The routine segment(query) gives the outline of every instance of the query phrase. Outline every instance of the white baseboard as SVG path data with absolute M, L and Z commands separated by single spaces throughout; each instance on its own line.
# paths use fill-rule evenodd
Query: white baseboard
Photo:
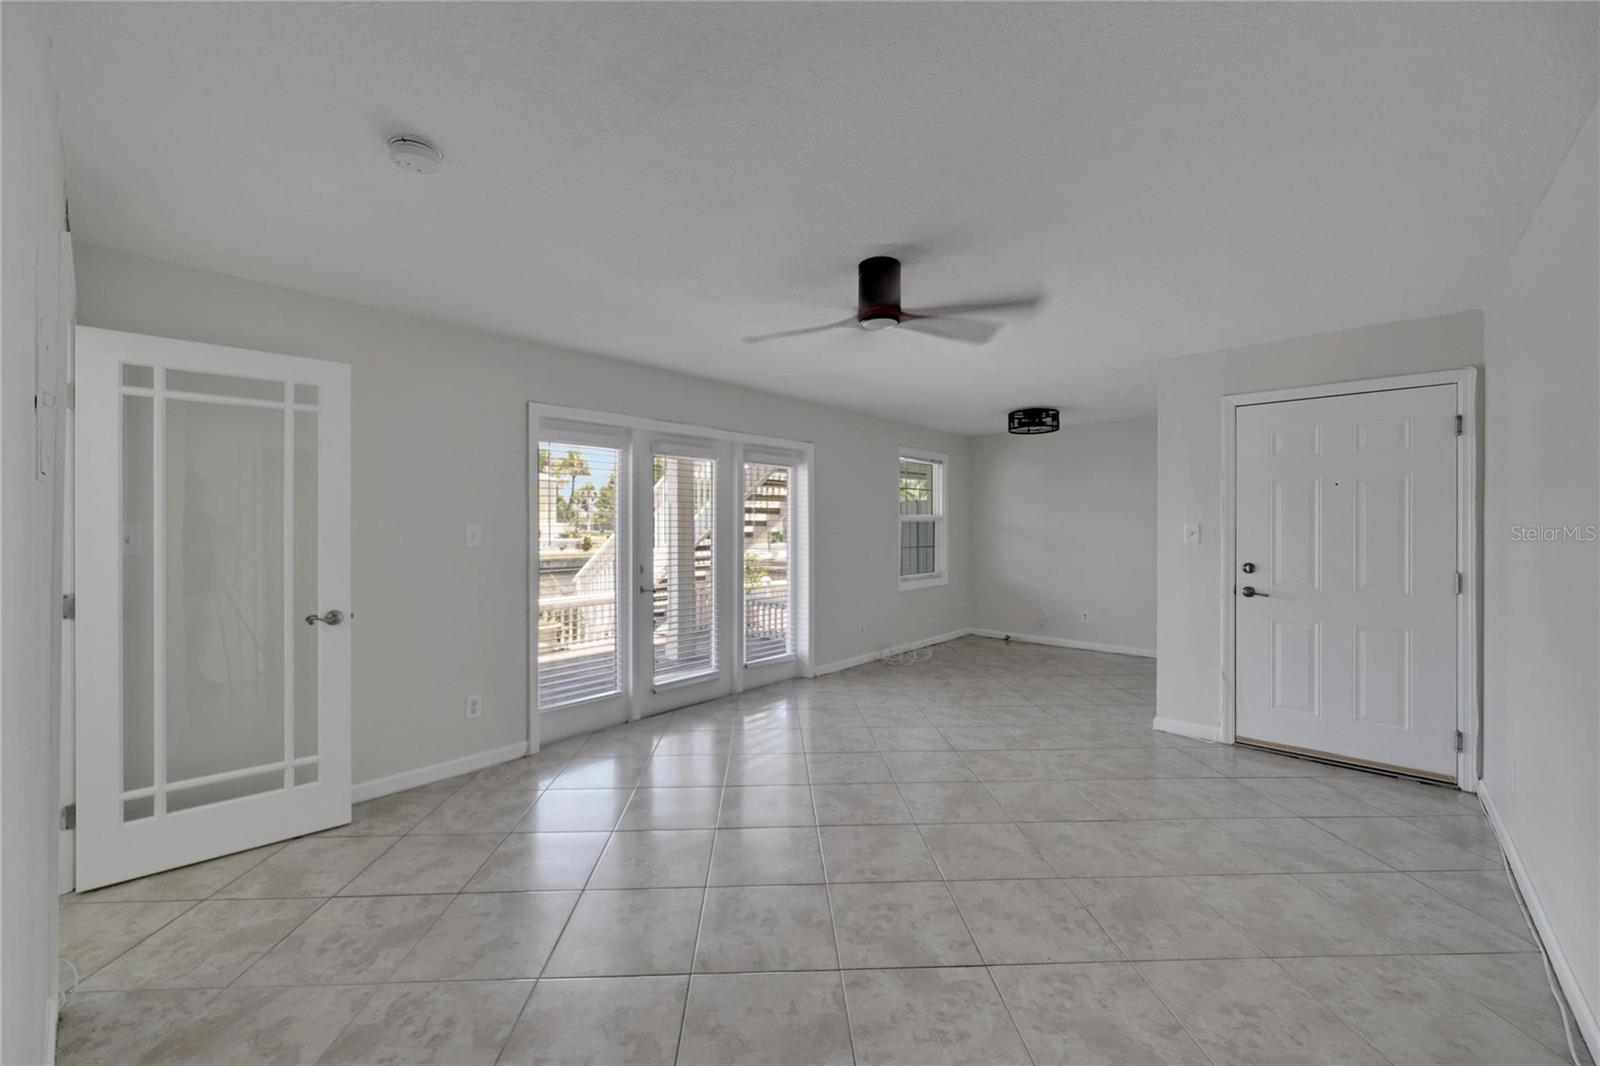
M 821 676 L 876 661 L 887 655 L 897 654 L 950 641 L 972 633 L 972 630 L 964 628 L 944 634 L 883 649 L 866 654 L 822 665 L 815 668 L 813 676 Z
M 1158 716 L 1153 719 L 1152 726 L 1154 730 L 1216 743 L 1220 737 L 1220 729 L 1218 725 L 1192 722 L 1185 720 Z
M 1010 633 L 999 630 L 973 628 L 966 631 L 972 635 L 1000 639 L 1008 638 L 1013 641 L 1084 650 L 1152 658 L 1156 658 L 1156 650 L 1150 649 L 1023 633 Z
M 1493 831 L 1505 855 L 1532 918 L 1536 933 L 1544 947 L 1577 1026 L 1592 1052 L 1600 1050 L 1600 1029 L 1593 1006 L 1584 999 L 1576 974 L 1562 947 L 1548 913 L 1495 803 L 1487 781 L 1479 780 L 1477 792 Z
M 527 754 L 528 746 L 525 741 L 452 759 L 355 784 L 352 788 L 352 802 L 361 802 L 432 783 L 522 757 Z

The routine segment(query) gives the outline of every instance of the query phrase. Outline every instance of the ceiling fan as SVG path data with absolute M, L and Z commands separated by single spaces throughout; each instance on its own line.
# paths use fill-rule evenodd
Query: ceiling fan
M 1000 328 L 1000 324 L 964 316 L 975 314 L 1031 309 L 1041 303 L 1038 294 L 1023 297 L 927 308 L 912 312 L 901 308 L 901 262 L 892 256 L 874 256 L 861 261 L 858 268 L 858 307 L 854 316 L 821 325 L 742 338 L 747 343 L 756 343 L 848 327 L 874 331 L 898 327 L 971 344 L 987 344 Z

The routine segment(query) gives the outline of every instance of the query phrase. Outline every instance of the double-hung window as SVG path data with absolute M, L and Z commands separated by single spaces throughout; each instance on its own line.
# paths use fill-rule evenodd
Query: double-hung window
M 899 527 L 899 588 L 906 589 L 942 585 L 948 582 L 946 564 L 947 553 L 945 519 L 945 473 L 948 457 L 930 453 L 902 451 L 899 458 L 898 495 Z

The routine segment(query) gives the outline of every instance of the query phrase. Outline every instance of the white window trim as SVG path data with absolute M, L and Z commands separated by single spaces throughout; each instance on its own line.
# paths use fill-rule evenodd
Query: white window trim
M 732 643 L 743 627 L 730 627 L 728 642 L 730 679 L 716 682 L 733 693 L 793 677 L 815 676 L 816 650 L 812 621 L 816 616 L 816 591 L 811 554 L 815 539 L 815 448 L 813 442 L 753 434 L 711 426 L 660 420 L 606 411 L 529 402 L 529 471 L 536 470 L 538 441 L 554 429 L 569 436 L 584 426 L 624 441 L 637 463 L 643 460 L 639 434 L 688 440 L 726 442 L 735 455 L 742 447 L 763 455 L 785 455 L 799 474 L 803 503 L 803 518 L 796 531 L 799 550 L 793 564 L 801 584 L 795 601 L 801 615 L 792 635 L 793 653 L 787 658 L 743 665 L 743 648 Z M 538 751 L 542 720 L 549 717 L 557 738 L 589 732 L 671 708 L 643 705 L 660 686 L 637 683 L 635 673 L 629 673 L 622 696 L 603 697 L 541 711 L 538 706 L 537 618 L 539 585 L 537 546 L 539 513 L 536 477 L 528 477 L 527 527 L 528 649 L 528 731 L 530 751 Z M 737 589 L 742 565 L 742 553 L 725 553 L 729 568 L 724 586 Z M 736 463 L 728 462 L 718 490 L 731 486 Z M 639 626 L 632 595 L 625 595 L 633 630 Z M 594 718 L 593 708 L 607 707 L 607 717 Z M 679 707 L 698 700 L 682 699 L 668 702 Z M 669 687 L 691 689 L 691 683 L 678 683 Z M 581 727 L 571 718 L 573 714 L 583 715 Z M 630 527 L 625 534 L 633 538 L 639 532 Z M 634 672 L 633 654 L 626 669 Z M 731 537 L 731 521 L 723 537 Z
M 899 448 L 896 453 L 895 478 L 897 502 L 899 489 L 899 463 L 902 459 L 933 463 L 935 470 L 933 481 L 933 522 L 935 529 L 935 570 L 932 574 L 908 576 L 899 575 L 899 543 L 900 525 L 909 521 L 928 521 L 925 516 L 897 515 L 899 521 L 896 528 L 896 565 L 897 587 L 901 591 L 947 586 L 949 582 L 948 563 L 948 518 L 945 507 L 948 497 L 949 455 L 914 448 Z

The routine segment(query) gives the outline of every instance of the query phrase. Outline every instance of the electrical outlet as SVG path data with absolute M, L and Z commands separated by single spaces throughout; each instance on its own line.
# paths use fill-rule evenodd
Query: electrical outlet
M 482 695 L 473 694 L 466 697 L 465 704 L 465 718 L 470 720 L 480 718 L 482 710 Z
M 858 630 L 858 635 L 864 637 L 866 633 L 866 628 L 864 623 L 861 623 Z
M 1090 617 L 1089 613 L 1085 611 L 1081 615 L 1081 620 L 1083 623 L 1087 623 L 1090 621 Z
M 1041 631 L 1045 630 L 1047 626 L 1047 616 L 1046 612 L 1041 611 L 1038 616 L 1037 625 L 1037 629 Z
M 466 526 L 465 535 L 465 543 L 467 548 L 472 549 L 481 548 L 483 541 L 483 529 L 481 524 L 473 523 Z

